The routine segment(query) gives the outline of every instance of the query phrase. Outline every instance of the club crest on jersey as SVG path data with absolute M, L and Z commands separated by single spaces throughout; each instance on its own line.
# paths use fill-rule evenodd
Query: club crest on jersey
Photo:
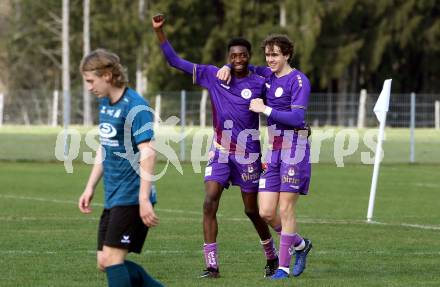
M 250 99 L 252 95 L 252 91 L 249 89 L 243 89 L 241 92 L 241 97 L 245 99 Z
M 289 176 L 294 176 L 295 175 L 295 171 L 294 168 L 289 168 L 288 173 Z
M 275 92 L 275 97 L 279 98 L 280 97 L 281 97 L 283 93 L 283 89 L 282 87 L 278 87 Z
M 99 126 L 99 135 L 104 138 L 110 138 L 114 137 L 117 133 L 117 131 L 114 126 L 109 123 L 101 123 Z

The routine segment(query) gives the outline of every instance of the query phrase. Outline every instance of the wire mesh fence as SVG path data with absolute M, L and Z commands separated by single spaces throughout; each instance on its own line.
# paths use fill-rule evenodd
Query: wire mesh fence
M 373 109 L 379 94 L 367 94 L 363 101 L 360 94 L 324 94 L 312 93 L 306 118 L 313 127 L 312 144 L 317 162 L 333 163 L 338 162 L 336 153 L 349 154 L 343 157 L 344 163 L 361 163 L 362 154 L 374 152 L 374 148 L 368 142 L 366 135 L 377 130 L 378 124 Z M 20 90 L 0 95 L 0 112 L 3 126 L 0 130 L 0 160 L 55 160 L 54 151 L 58 133 L 63 122 L 63 108 L 61 92 L 34 90 Z M 415 94 L 415 107 L 411 108 L 411 94 L 392 94 L 387 120 L 387 136 L 384 146 L 385 153 L 384 162 L 393 163 L 406 163 L 411 162 L 440 164 L 440 94 Z M 191 160 L 193 153 L 192 149 L 196 141 L 200 141 L 198 133 L 212 134 L 212 112 L 208 94 L 203 95 L 203 91 L 189 92 L 177 91 L 173 92 L 160 92 L 147 94 L 146 97 L 161 119 L 160 127 L 156 132 L 157 137 L 167 137 L 171 133 L 191 133 L 184 141 L 170 144 L 180 159 Z M 81 128 L 83 121 L 82 90 L 72 91 L 71 100 L 71 122 L 83 134 L 91 128 Z M 179 118 L 178 128 L 165 126 L 170 116 Z M 411 111 L 413 110 L 415 132 L 410 129 Z M 350 145 L 356 145 L 357 149 L 352 153 L 348 150 Z M 95 97 L 92 110 L 97 110 L 98 102 Z M 267 137 L 264 127 L 262 133 L 263 144 Z M 41 126 L 55 126 L 47 132 Z M 94 115 L 94 124 L 99 120 L 97 111 Z M 210 141 L 204 139 L 205 151 Z M 43 130 L 41 135 L 33 131 Z M 202 161 L 204 152 L 199 152 Z M 22 129 L 17 129 L 15 125 L 21 125 Z M 322 140 L 322 145 L 318 145 L 319 140 Z M 34 153 L 37 148 L 40 152 Z
M 307 115 L 307 120 L 313 126 L 359 127 L 359 114 L 364 108 L 365 114 L 361 127 L 374 127 L 378 123 L 372 110 L 379 94 L 367 94 L 365 104 L 360 103 L 360 93 L 335 94 L 329 93 L 311 93 Z M 39 90 L 19 90 L 7 92 L 3 94 L 3 111 L 0 115 L 3 124 L 48 125 L 61 125 L 63 117 L 62 113 L 63 107 L 62 92 Z M 212 124 L 211 116 L 212 112 L 209 97 L 204 105 L 202 99 L 203 91 L 185 92 L 185 100 L 184 107 L 182 111 L 182 90 L 172 92 L 154 92 L 145 95 L 154 109 L 159 95 L 161 104 L 160 115 L 161 119 L 166 119 L 171 116 L 184 117 L 186 125 L 197 126 L 205 124 L 208 126 Z M 436 102 L 440 102 L 440 94 L 415 94 L 415 125 L 419 128 L 434 128 L 439 117 L 436 113 Z M 391 94 L 390 108 L 387 118 L 387 126 L 403 128 L 410 126 L 411 112 L 411 94 Z M 83 124 L 83 103 L 82 90 L 78 89 L 71 92 L 70 108 L 71 112 L 70 124 Z M 98 104 L 96 98 L 92 102 L 92 110 L 96 110 Z M 98 113 L 94 113 L 94 122 L 97 122 Z

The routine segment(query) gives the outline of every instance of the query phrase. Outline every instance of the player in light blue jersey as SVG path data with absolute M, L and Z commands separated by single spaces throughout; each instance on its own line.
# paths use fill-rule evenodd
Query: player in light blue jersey
M 82 213 L 91 213 L 91 202 L 94 195 L 96 186 L 102 177 L 104 177 L 104 209 L 100 219 L 98 232 L 97 263 L 100 270 L 106 272 L 109 287 L 164 286 L 149 275 L 140 265 L 125 259 L 129 252 L 140 253 L 149 228 L 157 225 L 159 220 L 154 211 L 153 206 L 156 201 L 155 189 L 152 185 L 152 177 L 155 161 L 155 151 L 152 146 L 153 136 L 153 119 L 148 102 L 141 97 L 137 92 L 127 87 L 127 80 L 122 66 L 117 55 L 102 49 L 97 49 L 82 59 L 80 70 L 89 90 L 99 98 L 99 126 L 100 146 L 97 151 L 96 159 L 84 191 L 79 200 L 79 208 Z

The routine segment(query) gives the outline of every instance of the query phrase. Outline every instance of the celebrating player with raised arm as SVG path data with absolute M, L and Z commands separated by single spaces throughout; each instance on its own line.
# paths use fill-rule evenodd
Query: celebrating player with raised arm
M 300 194 L 304 195 L 308 193 L 309 183 L 311 174 L 310 155 L 310 146 L 308 140 L 310 130 L 305 123 L 305 114 L 308 104 L 310 92 L 310 84 L 308 79 L 303 73 L 288 64 L 293 55 L 294 49 L 293 43 L 284 35 L 275 35 L 267 38 L 263 43 L 263 47 L 268 67 L 249 67 L 266 78 L 266 85 L 268 90 L 266 96 L 266 104 L 260 99 L 251 100 L 249 109 L 258 113 L 264 113 L 267 117 L 269 133 L 270 148 L 267 154 L 267 171 L 260 177 L 259 190 L 259 199 L 260 215 L 269 223 L 276 217 L 278 204 L 279 205 L 282 227 L 279 252 L 279 270 L 270 278 L 275 279 L 281 279 L 289 277 L 289 269 L 291 258 L 289 247 L 294 246 L 296 257 L 292 272 L 292 276 L 298 276 L 305 270 L 307 253 L 312 249 L 311 240 L 303 239 L 297 232 L 295 208 Z M 228 81 L 230 77 L 230 68 L 225 66 L 218 73 L 219 79 Z
M 155 151 L 152 146 L 153 135 L 152 124 L 153 118 L 149 108 L 148 102 L 132 89 L 128 88 L 125 73 L 117 55 L 102 49 L 98 49 L 85 56 L 80 65 L 80 70 L 89 90 L 99 97 L 99 123 L 100 146 L 97 152 L 95 162 L 85 189 L 79 200 L 79 208 L 81 212 L 86 214 L 91 212 L 91 202 L 95 192 L 95 187 L 104 176 L 104 207 L 99 224 L 97 248 L 97 265 L 100 270 L 106 272 L 109 287 L 123 287 L 148 286 L 159 287 L 163 285 L 151 277 L 140 265 L 125 259 L 129 252 L 140 253 L 142 249 L 149 227 L 155 227 L 159 222 L 153 208 L 156 198 L 152 183 L 152 177 L 155 161 Z
M 264 78 L 249 72 L 248 67 L 250 56 L 251 46 L 249 42 L 241 38 L 232 39 L 228 45 L 228 56 L 232 69 L 232 81 L 227 85 L 216 78 L 218 68 L 214 66 L 195 64 L 179 58 L 166 38 L 162 29 L 165 20 L 162 14 L 153 17 L 152 24 L 161 45 L 162 52 L 170 65 L 193 76 L 193 82 L 209 90 L 213 112 L 214 140 L 209 154 L 210 156 L 205 172 L 205 196 L 203 208 L 204 250 L 206 269 L 202 274 L 201 278 L 214 278 L 219 276 L 219 265 L 217 257 L 217 244 L 216 240 L 218 231 L 216 215 L 223 190 L 228 187 L 230 182 L 234 185 L 240 186 L 245 213 L 252 222 L 260 238 L 267 260 L 266 267 L 266 276 L 271 276 L 275 271 L 278 265 L 278 258 L 268 226 L 259 214 L 257 200 L 258 182 L 261 170 L 258 114 L 248 110 L 251 101 L 262 97 L 264 92 Z

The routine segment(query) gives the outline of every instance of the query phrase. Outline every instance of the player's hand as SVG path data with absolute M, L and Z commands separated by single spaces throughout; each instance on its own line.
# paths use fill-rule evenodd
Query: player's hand
M 94 190 L 89 188 L 86 188 L 83 193 L 80 197 L 78 202 L 78 206 L 81 212 L 85 214 L 88 214 L 92 212 L 92 209 L 90 205 L 93 198 L 94 192 Z
M 159 223 L 159 219 L 156 215 L 154 211 L 153 207 L 150 201 L 148 199 L 147 201 L 141 202 L 140 205 L 140 216 L 144 224 L 149 227 L 153 227 L 158 225 Z
M 260 113 L 264 112 L 264 111 L 266 107 L 262 99 L 260 98 L 255 98 L 257 99 L 252 99 L 250 103 L 249 110 L 254 111 L 252 112 Z
M 231 80 L 231 69 L 226 65 L 219 69 L 216 75 L 217 78 L 222 81 L 226 81 L 227 84 L 229 84 Z
M 163 27 L 165 20 L 165 18 L 163 14 L 158 14 L 152 17 L 152 23 L 153 29 L 161 29 Z

